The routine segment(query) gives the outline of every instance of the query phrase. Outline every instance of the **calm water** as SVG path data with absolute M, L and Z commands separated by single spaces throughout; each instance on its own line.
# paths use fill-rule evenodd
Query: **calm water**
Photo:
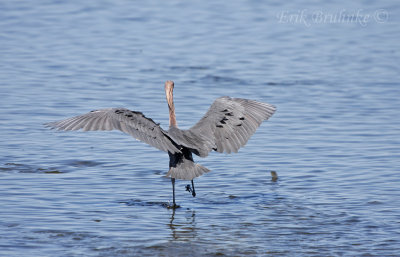
M 362 4 L 343 3 L 315 4 L 297 0 L 290 4 L 249 1 L 220 1 L 181 3 L 177 1 L 86 1 L 0 1 L 0 256 L 263 256 L 397 256 L 400 250 L 400 139 L 399 4 L 394 1 L 366 1 Z M 124 107 L 143 112 L 166 128 L 168 124 L 168 112 L 162 84 L 169 79 L 174 80 L 178 125 L 186 129 L 200 119 L 214 99 L 223 95 L 255 99 L 276 105 L 279 109 L 270 120 L 262 125 L 246 146 L 234 155 L 213 153 L 206 159 L 196 160 L 213 171 L 195 180 L 198 197 L 194 198 L 185 190 L 186 181 L 177 182 L 177 201 L 183 207 L 174 211 L 163 206 L 171 200 L 171 181 L 164 177 L 168 168 L 168 156 L 119 132 L 63 133 L 45 129 L 42 124 L 105 107 Z M 279 181 L 271 181 L 270 170 L 278 172 Z

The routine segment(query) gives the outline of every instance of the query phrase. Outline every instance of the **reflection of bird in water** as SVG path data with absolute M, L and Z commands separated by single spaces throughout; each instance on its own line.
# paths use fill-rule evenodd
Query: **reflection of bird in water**
M 197 235 L 197 231 L 195 219 L 195 210 L 186 210 L 185 214 L 185 218 L 183 221 L 181 215 L 179 215 L 178 221 L 174 222 L 175 218 L 175 208 L 173 208 L 171 216 L 170 221 L 168 225 L 171 230 L 171 235 L 174 240 L 186 241 L 188 239 L 192 239 L 196 237 Z
M 211 150 L 228 153 L 237 152 L 240 147 L 244 146 L 262 122 L 272 116 L 276 108 L 269 104 L 241 98 L 221 97 L 216 99 L 207 112 L 194 126 L 187 130 L 181 130 L 177 128 L 173 95 L 174 82 L 168 80 L 165 84 L 166 97 L 169 109 L 169 131 L 162 129 L 159 124 L 146 117 L 140 112 L 133 111 L 123 108 L 111 108 L 92 111 L 86 114 L 55 122 L 46 123 L 46 126 L 60 130 L 79 130 L 88 131 L 117 129 L 131 135 L 135 138 L 168 153 L 170 158 L 169 170 L 167 176 L 171 177 L 173 192 L 173 208 L 177 207 L 175 200 L 175 179 L 191 180 L 192 187 L 188 186 L 187 190 L 196 196 L 193 179 L 210 171 L 193 161 L 192 153 L 205 158 Z

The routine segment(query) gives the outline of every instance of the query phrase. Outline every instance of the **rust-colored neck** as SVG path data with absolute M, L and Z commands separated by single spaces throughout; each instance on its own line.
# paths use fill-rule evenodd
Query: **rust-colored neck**
M 175 113 L 175 109 L 173 99 L 173 94 L 174 82 L 172 81 L 166 81 L 165 84 L 165 89 L 166 97 L 169 109 L 169 123 L 170 127 L 177 127 L 177 125 Z

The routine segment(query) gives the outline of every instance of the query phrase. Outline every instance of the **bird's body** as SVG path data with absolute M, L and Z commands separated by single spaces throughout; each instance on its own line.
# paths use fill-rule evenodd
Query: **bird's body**
M 47 123 L 46 126 L 60 130 L 80 130 L 86 131 L 103 130 L 119 130 L 131 135 L 135 138 L 168 153 L 170 158 L 169 170 L 167 176 L 171 177 L 173 188 L 173 198 L 175 207 L 175 200 L 174 187 L 175 179 L 192 180 L 193 196 L 195 196 L 193 179 L 209 171 L 209 170 L 193 161 L 192 153 L 205 158 L 211 150 L 229 153 L 238 151 L 240 147 L 244 146 L 262 122 L 272 116 L 276 108 L 269 104 L 241 98 L 220 97 L 216 99 L 207 112 L 194 126 L 187 130 L 178 130 L 173 99 L 174 82 L 166 81 L 165 86 L 166 96 L 169 109 L 170 124 L 169 130 L 165 130 L 151 119 L 146 117 L 140 112 L 133 111 L 123 108 L 111 108 L 92 111 L 86 114 L 55 122 Z

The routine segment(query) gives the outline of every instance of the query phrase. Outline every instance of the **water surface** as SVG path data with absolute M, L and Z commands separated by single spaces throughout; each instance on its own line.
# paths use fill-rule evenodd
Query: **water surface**
M 300 1 L 289 3 L 262 3 L 255 1 L 213 2 L 150 1 L 138 3 L 123 1 L 98 1 L 94 3 L 75 1 L 45 1 L 25 2 L 5 1 L 0 4 L 0 241 L 0 255 L 9 256 L 336 256 L 396 256 L 400 250 L 400 190 L 399 47 L 399 4 L 389 1 L 378 2 L 310 4 Z M 63 133 L 45 129 L 42 124 L 105 107 L 124 107 L 141 112 L 168 128 L 168 112 L 163 89 L 165 80 L 175 80 L 175 98 L 178 126 L 188 128 L 200 119 L 215 98 L 225 95 L 255 99 L 276 105 L 278 110 L 270 120 L 262 125 L 244 148 L 234 155 L 211 153 L 207 159 L 195 159 L 213 171 L 195 180 L 197 195 L 194 199 L 185 189 L 186 181 L 177 181 L 177 201 L 182 207 L 174 211 L 164 207 L 171 199 L 171 181 L 164 177 L 168 168 L 168 155 L 119 132 Z M 361 17 L 354 20 L 335 20 L 330 18 L 341 13 Z M 280 179 L 271 182 L 270 171 L 276 171 Z

